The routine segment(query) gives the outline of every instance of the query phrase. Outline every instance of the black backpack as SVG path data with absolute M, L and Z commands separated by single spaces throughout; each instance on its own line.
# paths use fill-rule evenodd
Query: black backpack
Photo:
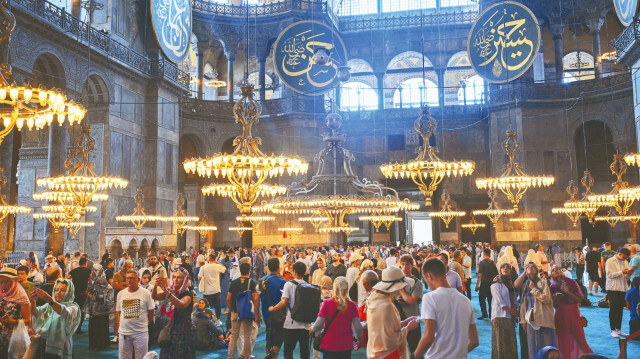
M 312 323 L 317 319 L 321 304 L 322 304 L 321 297 L 321 292 L 318 286 L 312 285 L 305 282 L 303 284 L 293 280 L 288 281 L 296 285 L 295 294 L 295 299 L 293 307 L 288 306 L 291 313 L 292 320 L 304 323 Z

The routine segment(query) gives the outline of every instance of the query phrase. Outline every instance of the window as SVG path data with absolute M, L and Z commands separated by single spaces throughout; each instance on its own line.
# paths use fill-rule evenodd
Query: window
M 158 141 L 158 165 L 157 169 L 158 181 L 159 184 L 168 185 L 172 185 L 174 182 L 176 168 L 174 168 L 174 164 L 177 159 L 177 146 L 162 141 Z
M 410 10 L 429 9 L 436 9 L 436 0 L 383 0 L 382 5 L 382 12 L 406 11 Z
M 362 15 L 371 14 L 375 14 L 378 12 L 377 1 L 379 0 L 343 0 L 340 7 L 338 15 L 341 16 Z M 408 1 L 406 0 L 398 0 L 401 1 Z
M 131 180 L 133 172 L 137 178 L 141 172 L 141 166 L 137 163 L 133 163 L 132 154 L 141 149 L 141 140 L 115 131 L 110 134 L 110 159 L 109 174 L 112 175 L 121 177 L 127 180 Z
M 472 0 L 440 0 L 440 7 L 450 7 L 461 6 L 474 5 L 474 1 Z
M 353 81 L 355 82 L 349 82 L 341 86 L 341 105 L 342 109 L 351 111 L 354 110 L 374 110 L 378 109 L 378 96 L 375 90 L 374 90 L 368 85 L 362 82 Z
M 564 77 L 563 82 L 566 83 L 577 81 L 595 79 L 594 63 L 594 59 L 591 54 L 581 51 L 574 51 L 564 56 L 563 59 Z
M 484 102 L 484 82 L 482 78 L 478 75 L 474 75 L 463 80 L 464 86 L 461 86 L 458 91 L 458 103 L 462 105 L 467 104 L 479 104 Z
M 432 81 L 427 79 L 423 80 L 422 78 L 413 78 L 406 80 L 401 84 L 401 88 L 395 89 L 393 100 L 395 108 L 404 107 L 420 107 L 423 103 L 432 106 L 439 106 L 439 97 L 437 85 Z
M 121 37 L 126 37 L 127 33 L 128 24 L 127 23 L 127 15 L 128 9 L 126 0 L 113 0 L 114 6 L 112 10 L 113 14 L 111 27 L 114 32 Z

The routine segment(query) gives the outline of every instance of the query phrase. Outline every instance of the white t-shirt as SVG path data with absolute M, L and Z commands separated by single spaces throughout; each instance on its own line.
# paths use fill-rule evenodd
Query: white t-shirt
M 141 287 L 135 292 L 131 292 L 127 289 L 122 290 L 118 293 L 115 310 L 120 312 L 120 320 L 119 333 L 125 335 L 131 335 L 148 331 L 148 310 L 154 310 L 154 302 L 151 293 L 147 290 Z
M 397 262 L 396 264 L 397 257 L 393 256 L 389 257 L 388 256 L 385 260 L 385 263 L 387 268 L 392 266 L 396 266 Z
M 472 261 L 470 257 L 468 255 L 465 255 L 464 259 L 463 257 L 463 270 L 465 274 L 465 279 L 468 279 L 472 277 L 472 272 L 471 265 Z M 469 267 L 465 267 L 465 265 L 469 265 Z
M 450 270 L 446 273 L 446 278 L 449 285 L 454 289 L 461 288 L 462 286 L 462 281 L 459 275 L 459 274 L 454 271 Z
M 441 287 L 433 291 L 429 292 L 423 296 L 421 313 L 421 319 L 431 319 L 436 321 L 436 330 L 435 341 L 424 356 L 426 358 L 441 359 L 454 358 L 458 359 L 467 358 L 469 331 L 469 326 L 475 323 L 474 311 L 470 300 L 454 288 L 445 288 Z
M 313 263 L 311 259 L 307 256 L 306 258 L 301 258 L 297 259 L 297 262 L 301 262 L 305 264 L 308 272 L 310 268 Z
M 350 289 L 352 285 L 356 282 L 358 275 L 360 271 L 359 271 L 358 267 L 354 267 L 352 266 L 347 269 L 346 275 L 346 279 L 348 283 L 348 288 Z
M 226 267 L 218 263 L 207 263 L 200 268 L 199 275 L 200 278 L 205 278 L 203 295 L 209 295 L 219 293 L 221 292 L 220 283 L 220 273 L 224 273 L 226 271 Z
M 284 285 L 282 292 L 282 298 L 289 298 L 288 307 L 292 309 L 295 304 L 295 291 L 297 287 L 296 285 L 288 281 Z M 292 320 L 291 315 L 291 310 L 287 310 L 286 318 L 283 327 L 285 329 L 308 329 L 311 323 L 304 323 Z M 306 283 L 301 279 L 292 279 L 299 283 Z

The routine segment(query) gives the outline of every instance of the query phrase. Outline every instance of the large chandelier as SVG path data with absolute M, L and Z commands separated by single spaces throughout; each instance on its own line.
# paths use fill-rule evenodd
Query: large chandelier
M 95 140 L 91 137 L 90 126 L 83 126 L 81 134 L 77 141 L 77 147 L 69 151 L 69 156 L 65 162 L 65 166 L 68 174 L 52 177 L 39 178 L 35 181 L 39 187 L 45 187 L 49 189 L 51 194 L 57 193 L 58 197 L 50 197 L 51 199 L 59 201 L 61 205 L 65 206 L 68 213 L 74 213 L 78 212 L 81 216 L 85 214 L 86 208 L 96 195 L 107 189 L 116 188 L 123 188 L 128 185 L 128 181 L 118 177 L 96 175 L 93 170 L 94 164 L 88 160 L 90 155 L 94 150 L 95 146 Z
M 199 217 L 195 216 L 187 216 L 184 210 L 185 199 L 183 197 L 182 193 L 179 193 L 177 198 L 175 202 L 176 204 L 176 210 L 173 216 L 167 217 L 158 217 L 157 220 L 165 222 L 170 222 L 176 225 L 176 229 L 180 235 L 183 235 L 187 228 L 186 227 L 189 222 L 194 222 L 199 221 Z
M 505 155 L 509 156 L 509 163 L 505 165 L 505 171 L 498 177 L 476 179 L 476 186 L 480 189 L 500 189 L 512 203 L 515 211 L 518 211 L 518 204 L 526 192 L 529 188 L 544 187 L 550 187 L 554 182 L 554 177 L 550 176 L 532 176 L 525 174 L 516 160 L 516 156 L 520 151 L 520 144 L 516 139 L 516 131 L 509 128 L 506 132 L 507 138 L 502 144 L 502 149 Z
M 4 175 L 2 167 L 0 170 L 0 222 L 4 220 L 7 216 L 21 213 L 22 214 L 30 213 L 31 208 L 22 206 L 14 205 L 10 205 L 5 201 L 4 189 L 7 183 L 7 179 Z
M 441 218 L 445 225 L 447 229 L 449 224 L 454 217 L 461 217 L 465 216 L 466 212 L 462 211 L 456 211 L 452 209 L 450 195 L 444 190 L 441 196 L 442 201 L 441 210 L 439 211 L 434 211 L 429 213 L 429 216 L 434 217 Z
M 84 117 L 86 110 L 72 101 L 67 101 L 66 96 L 55 90 L 48 90 L 40 88 L 34 88 L 27 84 L 18 87 L 15 83 L 10 84 L 9 80 L 12 74 L 12 67 L 8 64 L 4 63 L 0 65 L 0 117 L 2 121 L 3 128 L 0 132 L 0 143 L 15 128 L 20 131 L 25 126 L 30 130 L 34 128 L 41 129 L 48 125 L 51 126 L 55 120 L 60 125 L 67 121 L 71 124 L 80 123 Z M 0 11 L 3 15 L 2 30 L 0 37 L 0 44 L 5 44 L 8 48 L 15 25 L 15 17 L 7 8 L 7 0 L 1 0 L 0 5 Z
M 557 214 L 566 214 L 572 222 L 574 227 L 577 227 L 577 223 L 581 216 L 586 216 L 592 224 L 594 221 L 595 214 L 599 207 L 599 206 L 589 201 L 588 196 L 592 195 L 591 188 L 594 184 L 594 180 L 589 171 L 584 171 L 584 176 L 581 180 L 582 185 L 585 187 L 585 192 L 583 192 L 582 199 L 578 201 L 575 197 L 578 192 L 578 188 L 573 180 L 571 180 L 566 190 L 570 197 L 569 201 L 565 201 L 563 207 L 552 208 L 552 213 Z
M 460 226 L 463 228 L 469 229 L 472 231 L 472 235 L 475 235 L 476 231 L 480 228 L 484 228 L 487 226 L 483 223 L 478 223 L 475 218 L 475 216 L 472 216 L 472 218 L 470 222 L 468 223 L 464 223 Z
M 252 135 L 252 126 L 258 123 L 261 112 L 261 105 L 253 99 L 253 86 L 245 82 L 241 84 L 242 97 L 235 105 L 233 111 L 236 122 L 242 125 L 242 135 L 235 138 L 234 142 L 235 148 L 233 154 L 216 154 L 211 157 L 186 160 L 183 165 L 187 173 L 196 173 L 202 177 L 226 178 L 229 183 L 222 185 L 215 184 L 203 188 L 203 194 L 227 196 L 235 202 L 242 215 L 250 215 L 252 211 L 252 206 L 260 196 L 272 196 L 283 192 L 281 186 L 272 186 L 264 183 L 266 179 L 286 174 L 305 174 L 308 169 L 308 163 L 298 157 L 266 155 L 260 151 L 261 139 Z
M 418 150 L 418 155 L 416 159 L 407 163 L 395 163 L 382 165 L 380 168 L 384 176 L 388 178 L 411 178 L 425 196 L 427 208 L 432 205 L 431 199 L 437 187 L 446 176 L 464 176 L 472 174 L 475 168 L 475 163 L 472 161 L 443 161 L 436 155 L 438 148 L 430 145 L 430 138 L 436 134 L 437 127 L 437 123 L 434 118 L 430 115 L 430 110 L 428 106 L 423 106 L 420 111 L 420 115 L 414 123 L 414 128 L 417 134 L 421 136 L 423 144 Z
M 80 221 L 77 221 L 73 222 L 64 222 L 60 225 L 67 228 L 73 237 L 77 237 L 76 236 L 81 228 L 85 228 L 92 227 L 96 224 L 93 222 Z
M 509 218 L 509 221 L 512 222 L 517 223 L 521 225 L 523 230 L 526 230 L 529 223 L 537 222 L 537 218 L 533 217 L 520 216 L 520 217 Z
M 379 183 L 360 178 L 354 173 L 351 163 L 355 160 L 355 156 L 348 150 L 342 146 L 345 141 L 345 135 L 339 132 L 342 125 L 342 119 L 338 113 L 330 113 L 326 118 L 326 125 L 331 131 L 322 135 L 326 146 L 314 157 L 317 164 L 317 170 L 311 180 L 291 184 L 288 188 L 286 196 L 277 197 L 270 202 L 265 202 L 255 210 L 280 214 L 304 216 L 305 220 L 312 223 L 318 232 L 325 233 L 338 233 L 343 232 L 348 234 L 359 228 L 349 225 L 348 215 L 358 213 L 365 214 L 377 219 L 383 219 L 379 216 L 395 216 L 399 211 L 414 210 L 418 209 L 419 205 L 411 203 L 408 199 L 400 200 L 396 191 Z M 380 221 L 385 225 L 389 225 L 394 221 Z
M 483 210 L 475 210 L 471 212 L 475 216 L 487 216 L 493 224 L 493 227 L 496 227 L 496 223 L 499 218 L 504 215 L 509 215 L 515 213 L 515 209 L 500 209 L 495 199 L 496 195 L 496 190 L 491 188 L 488 192 L 488 196 L 490 197 L 490 201 L 488 209 Z
M 213 225 L 209 225 L 208 222 L 207 224 L 208 220 L 206 213 L 203 218 L 194 226 L 185 226 L 185 228 L 189 230 L 193 230 L 199 232 L 200 236 L 204 237 L 205 236 L 211 231 L 216 231 L 217 227 Z
M 364 216 L 357 217 L 361 221 L 369 221 L 374 227 L 377 233 L 381 225 L 384 225 L 387 229 L 390 228 L 391 224 L 395 222 L 401 222 L 403 218 L 395 215 L 368 215 Z
M 614 159 L 610 167 L 611 173 L 616 176 L 616 181 L 612 185 L 612 190 L 607 194 L 592 194 L 587 197 L 589 202 L 599 207 L 613 207 L 617 212 L 622 221 L 637 198 L 634 193 L 635 192 L 625 191 L 630 188 L 628 182 L 623 181 L 622 177 L 626 172 L 628 167 L 624 160 L 623 156 L 617 151 L 614 155 Z
M 146 222 L 160 221 L 162 217 L 158 216 L 145 215 L 146 214 L 143 208 L 144 196 L 141 188 L 138 188 L 134 199 L 137 205 L 132 214 L 128 215 L 117 216 L 115 221 L 131 222 L 134 226 L 138 233 L 140 233 L 143 227 Z

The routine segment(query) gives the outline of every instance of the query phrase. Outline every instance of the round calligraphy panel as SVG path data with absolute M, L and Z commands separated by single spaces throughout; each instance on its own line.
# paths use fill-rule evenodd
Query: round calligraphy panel
M 469 59 L 475 71 L 487 81 L 495 83 L 504 83 L 516 79 L 525 73 L 533 63 L 538 53 L 541 41 L 541 37 L 539 25 L 535 16 L 527 7 L 519 3 L 508 1 L 495 4 L 484 11 L 471 28 L 468 40 L 468 53 Z
M 633 21 L 633 19 L 636 13 L 637 9 L 638 0 L 613 0 L 615 10 L 618 18 L 622 25 L 626 27 L 630 25 Z
M 337 75 L 339 66 L 346 66 L 347 59 L 346 48 L 339 35 L 328 26 L 322 23 L 314 21 L 300 21 L 289 26 L 280 34 L 274 45 L 274 66 L 280 79 L 292 90 L 305 95 L 320 95 L 337 86 L 339 82 Z M 324 64 L 318 64 L 313 61 L 314 51 L 319 48 L 326 48 L 330 53 L 330 60 Z
M 159 46 L 162 51 L 169 60 L 176 63 L 182 60 L 187 55 L 190 43 L 192 24 L 192 17 L 191 4 L 190 0 L 151 0 L 150 4 L 152 15 L 152 25 Z

